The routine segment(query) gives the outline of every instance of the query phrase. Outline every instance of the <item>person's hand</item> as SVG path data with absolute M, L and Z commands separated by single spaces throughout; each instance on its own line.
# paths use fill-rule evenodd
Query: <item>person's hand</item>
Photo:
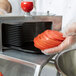
M 5 13 L 10 13 L 12 9 L 11 4 L 7 1 L 9 0 L 0 0 L 0 15 L 7 14 Z
M 64 50 L 69 48 L 76 43 L 76 22 L 73 23 L 69 25 L 68 24 L 66 28 L 68 28 L 64 30 L 66 31 L 62 34 L 67 38 L 58 46 L 53 48 L 43 50 L 42 52 L 45 54 L 49 55 L 50 54 L 60 52 Z

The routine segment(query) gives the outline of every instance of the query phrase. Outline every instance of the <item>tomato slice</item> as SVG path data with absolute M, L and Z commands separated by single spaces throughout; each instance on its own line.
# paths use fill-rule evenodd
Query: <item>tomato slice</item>
M 66 38 L 64 38 L 62 33 L 57 31 L 51 30 L 47 30 L 43 32 L 45 33 L 45 35 L 50 38 L 56 40 L 62 41 Z
M 61 45 L 61 43 L 65 38 L 64 39 L 62 34 L 63 33 L 61 33 L 57 31 L 49 30 L 47 30 L 45 31 L 37 36 L 37 37 L 34 38 L 34 45 L 35 47 L 40 49 L 41 50 L 42 50 L 55 47 L 59 45 L 60 43 Z
M 47 48 L 48 47 L 46 47 L 38 42 L 34 44 L 35 47 L 41 50 L 43 50 Z
M 47 43 L 48 44 L 57 45 L 61 43 L 63 41 L 57 41 L 53 39 L 48 38 L 47 36 L 43 34 L 41 39 L 42 41 Z
M 43 40 L 42 42 L 40 36 L 42 35 L 37 35 L 39 36 L 34 39 L 35 44 L 34 42 L 35 45 L 34 46 L 42 50 L 49 48 L 49 44 L 48 46 Z
M 39 42 L 36 42 L 34 45 L 35 47 L 41 50 L 43 50 L 45 48 L 37 43 Z
M 35 38 L 34 39 L 34 45 L 37 49 L 38 48 L 42 50 L 46 48 L 45 47 L 42 43 L 40 43 L 37 37 Z
M 45 41 L 42 41 L 42 38 L 39 37 L 42 35 L 39 35 L 36 39 L 35 41 L 39 43 L 38 44 L 44 47 L 46 47 L 46 45 Z M 47 45 L 47 47 L 48 47 L 48 46 Z
M 44 50 L 43 46 L 42 48 L 41 45 L 40 46 L 37 42 L 36 44 L 34 44 L 35 47 L 41 50 Z
M 38 41 L 40 42 L 37 42 L 33 45 L 36 47 L 40 49 L 40 50 L 49 49 L 47 48 L 52 48 L 59 45 L 59 44 L 54 45 L 52 44 L 47 44 L 46 42 L 42 43 L 42 41 Z
M 44 34 L 40 34 L 35 38 L 34 39 L 34 43 L 35 45 L 34 46 L 40 49 L 44 49 L 42 50 L 50 48 L 57 46 L 62 42 L 60 41 L 55 41 L 51 39 L 46 40 L 47 38 Z
M 66 38 L 64 38 L 62 33 L 57 31 L 52 31 L 54 30 L 48 32 L 50 33 L 48 34 L 52 35 L 53 38 L 57 40 L 62 40 L 62 41 Z

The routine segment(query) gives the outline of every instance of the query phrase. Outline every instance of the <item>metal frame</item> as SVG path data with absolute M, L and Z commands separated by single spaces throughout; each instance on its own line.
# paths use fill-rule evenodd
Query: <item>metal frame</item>
M 62 17 L 60 16 L 25 16 L 27 17 L 21 16 L 1 16 L 0 19 L 0 54 L 0 58 L 10 61 L 25 65 L 28 65 L 26 66 L 34 68 L 35 71 L 33 76 L 40 76 L 41 71 L 45 64 L 49 62 L 48 61 L 55 55 L 45 56 L 47 55 L 34 55 L 32 56 L 31 54 L 26 55 L 28 54 L 26 52 L 25 54 L 18 51 L 13 50 L 12 52 L 12 50 L 8 50 L 4 52 L 2 50 L 2 33 L 1 29 L 2 31 L 1 27 L 2 25 L 1 24 L 4 23 L 11 23 L 9 24 L 24 22 L 48 22 L 46 21 L 51 22 L 54 24 L 52 25 L 58 24 L 56 25 L 60 25 L 59 22 L 60 21 L 62 21 Z M 30 55 L 30 58 L 29 56 Z

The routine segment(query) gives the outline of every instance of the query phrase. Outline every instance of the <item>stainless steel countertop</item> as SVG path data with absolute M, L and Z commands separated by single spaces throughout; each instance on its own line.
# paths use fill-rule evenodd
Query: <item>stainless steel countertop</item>
M 37 54 L 25 53 L 20 51 L 14 50 L 7 50 L 1 53 L 3 54 L 0 54 L 0 55 L 9 56 L 7 57 L 12 57 L 18 59 L 19 59 L 30 62 L 34 64 L 42 65 L 48 62 L 53 56 L 54 55 L 49 55 L 49 56 L 42 54 Z

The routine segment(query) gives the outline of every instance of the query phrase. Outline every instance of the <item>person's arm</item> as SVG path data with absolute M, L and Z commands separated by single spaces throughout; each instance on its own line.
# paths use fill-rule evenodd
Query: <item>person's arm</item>
M 60 52 L 66 49 L 76 49 L 76 1 L 74 0 L 72 4 L 71 2 L 71 6 L 69 10 L 69 7 L 68 9 L 63 17 L 63 22 L 62 27 L 63 25 L 62 29 L 63 35 L 67 38 L 58 46 L 53 48 L 47 49 L 44 50 L 43 53 L 48 55 L 49 54 Z
M 0 0 L 0 14 L 4 14 L 6 11 L 6 13 L 10 13 L 12 9 L 11 6 L 11 4 L 7 1 L 9 0 Z

